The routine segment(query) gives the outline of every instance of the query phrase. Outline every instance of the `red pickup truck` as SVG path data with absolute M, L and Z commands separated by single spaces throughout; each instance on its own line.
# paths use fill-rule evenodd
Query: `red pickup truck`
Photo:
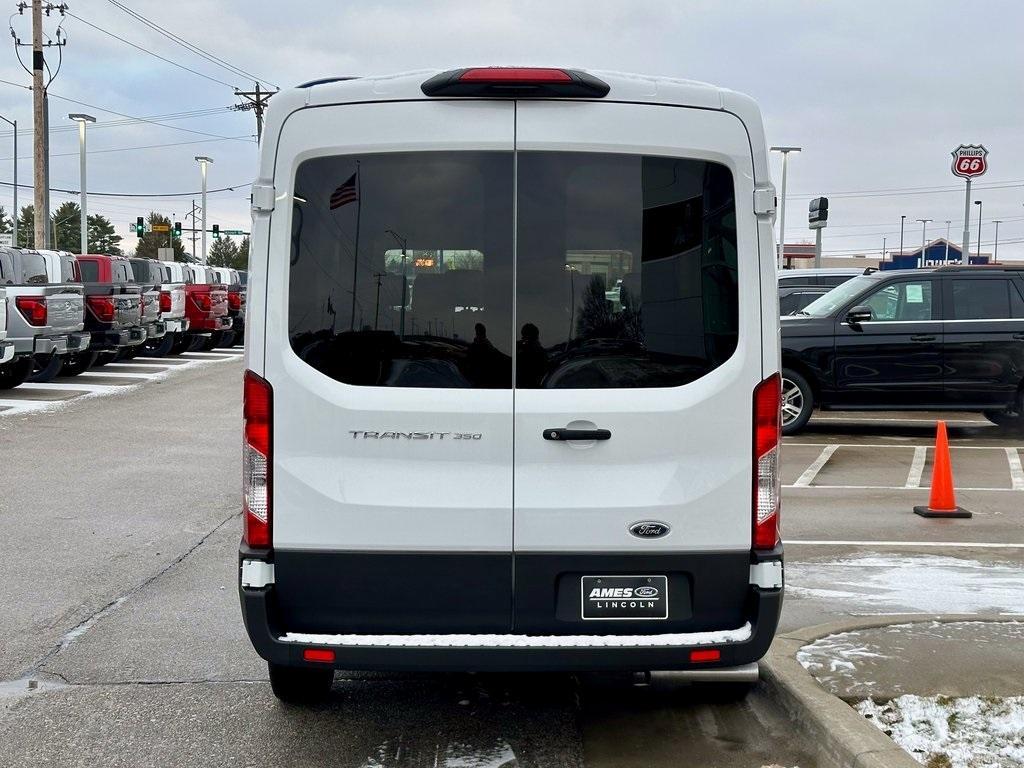
M 76 256 L 84 286 L 86 303 L 85 328 L 91 333 L 90 354 L 82 356 L 79 365 L 83 370 L 93 364 L 102 364 L 112 361 L 126 350 L 136 347 L 146 341 L 147 331 L 143 324 L 144 300 L 140 287 L 132 283 L 133 275 L 128 258 L 98 254 Z
M 186 298 L 185 305 L 188 322 L 188 331 L 183 337 L 179 351 L 189 350 L 212 349 L 221 343 L 223 332 L 231 329 L 233 322 L 229 314 L 228 292 L 225 285 L 217 283 L 212 269 L 198 264 L 186 264 L 193 281 L 185 284 Z

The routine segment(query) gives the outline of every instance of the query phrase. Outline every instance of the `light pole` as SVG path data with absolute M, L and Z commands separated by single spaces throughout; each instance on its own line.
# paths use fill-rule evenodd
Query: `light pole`
M 923 267 L 925 263 L 926 233 L 926 224 L 934 220 L 930 219 L 917 219 L 918 222 L 922 223 L 922 241 L 921 254 L 918 261 L 918 268 Z
M 900 246 L 900 256 L 904 255 L 903 254 L 904 242 L 904 226 L 906 215 L 901 215 Z
M 207 166 L 214 161 L 206 156 L 196 156 L 195 160 L 200 163 L 202 183 L 202 222 L 201 226 L 202 230 L 201 243 L 201 263 L 205 265 L 207 262 Z
M 80 207 L 81 229 L 80 252 L 83 256 L 88 253 L 87 189 L 86 172 L 86 124 L 95 122 L 95 117 L 85 114 L 73 113 L 68 115 L 69 119 L 78 123 L 79 131 L 80 159 L 80 176 L 81 196 Z
M 787 178 L 788 154 L 792 152 L 801 152 L 801 147 L 783 146 L 775 146 L 770 148 L 770 151 L 782 153 L 783 157 L 780 199 L 779 224 L 779 242 L 777 258 L 777 269 L 782 271 L 784 263 L 785 223 L 786 188 Z
M 975 200 L 973 203 L 979 207 L 978 231 L 977 256 L 980 264 L 981 246 L 982 217 L 982 211 L 983 209 L 981 200 Z M 967 256 L 965 253 L 965 259 Z
M 944 263 L 948 263 L 949 249 L 949 238 L 950 234 L 951 220 L 944 220 L 947 225 L 947 232 L 946 237 L 945 250 Z
M 887 238 L 883 236 L 882 258 L 880 262 L 884 264 L 886 260 L 886 242 Z
M 17 124 L 16 120 L 12 121 L 1 115 L 0 119 L 13 126 L 14 161 L 13 170 L 13 208 L 12 225 L 13 247 L 18 249 L 18 218 L 19 214 L 18 205 L 18 178 Z
M 1001 220 L 994 220 L 995 228 L 995 235 L 993 257 L 993 262 L 998 264 L 998 231 Z

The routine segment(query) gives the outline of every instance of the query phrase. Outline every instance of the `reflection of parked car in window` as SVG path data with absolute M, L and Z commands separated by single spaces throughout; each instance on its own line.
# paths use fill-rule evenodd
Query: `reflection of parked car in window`
M 978 411 L 997 424 L 1024 427 L 1024 270 L 1004 267 L 959 267 L 890 271 L 859 276 L 834 289 L 796 314 L 782 319 L 783 433 L 794 434 L 805 426 L 815 407 L 832 410 L 939 410 Z
M 556 70 L 486 69 L 317 83 L 275 95 L 253 193 L 249 342 L 244 389 L 244 537 L 239 554 L 239 594 L 248 635 L 268 664 L 273 692 L 289 702 L 325 697 L 335 669 L 518 670 L 712 670 L 750 682 L 775 633 L 782 597 L 778 454 L 780 388 L 771 221 L 774 208 L 761 115 L 752 101 L 731 91 L 675 80 Z

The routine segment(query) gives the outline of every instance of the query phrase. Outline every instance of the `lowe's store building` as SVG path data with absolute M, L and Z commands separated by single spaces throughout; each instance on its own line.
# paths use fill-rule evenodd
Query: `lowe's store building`
M 922 251 L 920 247 L 912 251 L 905 251 L 901 254 L 893 253 L 883 262 L 878 265 L 881 270 L 902 269 L 912 269 L 922 266 L 929 267 L 961 263 L 962 248 L 943 238 L 939 238 L 927 244 L 924 248 L 923 264 L 921 260 Z M 989 264 L 991 254 L 983 253 L 979 255 L 973 253 L 969 255 L 969 265 L 982 265 Z

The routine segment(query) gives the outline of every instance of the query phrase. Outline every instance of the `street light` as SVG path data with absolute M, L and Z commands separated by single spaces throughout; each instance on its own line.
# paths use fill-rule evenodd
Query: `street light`
M 92 123 L 96 121 L 95 117 L 85 114 L 73 113 L 68 115 L 68 118 L 78 123 L 79 131 L 81 200 L 80 204 L 81 232 L 80 253 L 85 256 L 88 252 L 87 192 L 86 171 L 86 127 L 88 123 Z
M 995 235 L 993 257 L 993 262 L 998 264 L 998 231 L 1001 220 L 994 220 L 995 228 Z
M 921 254 L 919 258 L 918 267 L 923 267 L 925 262 L 926 234 L 926 224 L 934 220 L 930 219 L 917 219 L 918 222 L 922 223 L 922 241 Z
M 982 200 L 975 200 L 973 204 L 979 206 L 978 234 L 977 253 L 978 261 L 980 264 L 981 248 L 982 215 Z M 965 259 L 967 258 L 967 254 L 965 254 Z
M 202 183 L 202 222 L 201 226 L 202 230 L 201 247 L 201 263 L 205 265 L 207 261 L 207 166 L 214 161 L 206 156 L 195 156 L 195 160 L 200 163 Z
M 17 177 L 18 169 L 17 144 L 17 120 L 12 121 L 1 115 L 0 119 L 13 126 L 13 131 L 14 156 L 13 163 L 13 206 L 12 227 L 13 247 L 19 247 L 18 238 L 18 218 L 19 214 L 18 205 L 18 181 Z
M 949 249 L 949 240 L 950 234 L 951 220 L 944 220 L 947 225 L 947 233 L 946 237 L 945 250 L 944 263 L 948 263 Z
M 900 256 L 904 255 L 903 254 L 904 242 L 904 226 L 906 215 L 901 215 L 900 246 Z
M 781 189 L 780 194 L 779 231 L 779 241 L 777 261 L 777 269 L 782 271 L 784 262 L 785 222 L 786 189 L 787 177 L 788 155 L 791 152 L 801 152 L 801 147 L 785 146 L 772 146 L 769 151 L 782 153 L 783 157 Z
M 405 314 L 406 310 L 407 294 L 406 257 L 407 259 L 407 239 L 401 236 L 392 229 L 388 229 L 385 233 L 392 236 L 401 247 L 401 260 L 402 286 L 400 316 L 400 325 L 399 340 L 404 340 Z

